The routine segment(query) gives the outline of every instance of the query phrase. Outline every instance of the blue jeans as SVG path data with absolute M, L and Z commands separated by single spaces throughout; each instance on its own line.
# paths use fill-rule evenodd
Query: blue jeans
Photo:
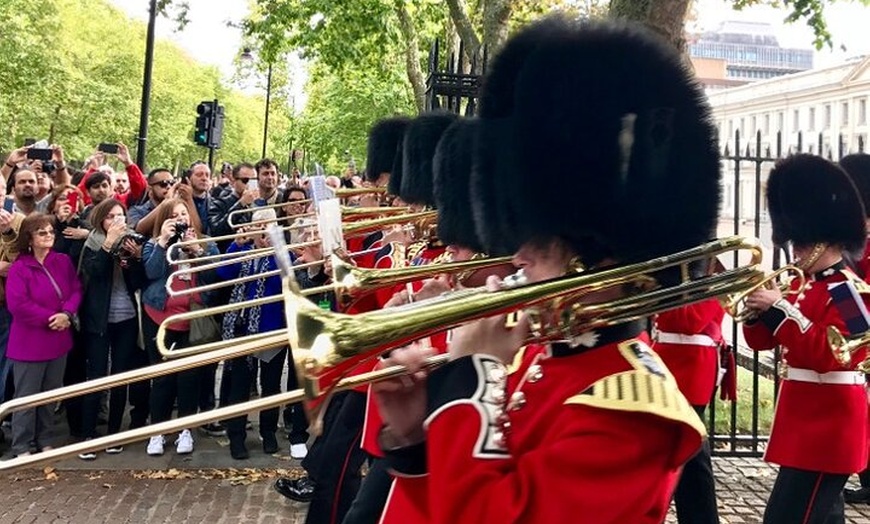
M 6 387 L 8 380 L 8 376 L 11 368 L 11 364 L 6 355 L 11 322 L 11 315 L 6 306 L 0 306 L 0 403 L 5 402 Z

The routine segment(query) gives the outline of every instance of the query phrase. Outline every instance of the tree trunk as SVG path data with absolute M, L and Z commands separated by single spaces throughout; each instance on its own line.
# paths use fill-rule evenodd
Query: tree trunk
M 508 37 L 508 24 L 511 14 L 511 0 L 484 0 L 483 9 L 483 44 L 488 56 L 493 56 L 500 48 L 504 44 Z
M 611 0 L 609 12 L 609 16 L 613 18 L 622 18 L 642 23 L 659 34 L 685 56 L 687 50 L 684 29 L 685 20 L 689 9 L 690 0 Z
M 473 62 L 475 57 L 479 55 L 481 47 L 481 43 L 479 38 L 468 15 L 467 5 L 465 0 L 447 0 L 450 16 L 463 43 L 466 56 L 469 61 Z
M 415 105 L 419 114 L 426 110 L 426 91 L 425 78 L 420 65 L 419 45 L 416 30 L 409 14 L 403 0 L 396 0 L 395 5 L 400 27 L 405 43 L 405 55 L 407 75 L 413 89 Z

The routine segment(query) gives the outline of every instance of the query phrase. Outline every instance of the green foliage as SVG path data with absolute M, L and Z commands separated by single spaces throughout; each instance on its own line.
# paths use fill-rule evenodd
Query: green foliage
M 358 163 L 365 158 L 367 129 L 377 120 L 397 114 L 411 114 L 414 110 L 413 98 L 410 86 L 404 78 L 402 68 L 395 65 L 377 70 L 361 71 L 346 75 L 332 74 L 324 64 L 316 64 L 311 71 L 311 79 L 308 85 L 309 100 L 305 110 L 296 123 L 294 147 L 305 149 L 308 159 L 319 163 L 331 173 L 338 173 L 347 165 L 346 150 Z
M 25 137 L 46 138 L 65 147 L 69 160 L 82 159 L 90 155 L 99 142 L 121 141 L 134 148 L 138 128 L 145 42 L 145 24 L 131 20 L 103 0 L 4 0 L 0 5 L 0 16 L 7 29 L 0 41 L 0 142 L 0 154 L 19 146 Z M 155 48 L 147 159 L 150 166 L 183 166 L 207 156 L 207 150 L 194 145 L 191 139 L 196 115 L 195 108 L 200 101 L 218 98 L 227 109 L 222 148 L 217 153 L 218 160 L 257 159 L 261 148 L 264 98 L 245 96 L 223 84 L 217 69 L 198 64 L 173 43 L 158 41 Z M 277 143 L 283 143 L 288 119 L 286 111 L 280 110 L 281 100 L 276 100 L 270 126 L 282 130 Z

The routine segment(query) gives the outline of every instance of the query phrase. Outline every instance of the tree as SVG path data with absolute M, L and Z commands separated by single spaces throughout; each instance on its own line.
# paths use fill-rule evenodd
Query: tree
M 0 47 L 0 154 L 19 147 L 26 137 L 45 138 L 65 146 L 68 158 L 81 160 L 90 155 L 97 143 L 119 141 L 133 145 L 138 126 L 139 97 L 144 55 L 145 25 L 131 20 L 103 0 L 6 0 L 0 3 L 0 16 L 7 25 Z M 191 141 L 196 106 L 200 101 L 218 98 L 227 110 L 223 144 L 218 156 L 232 160 L 258 158 L 263 124 L 263 98 L 244 96 L 223 83 L 216 68 L 199 65 L 173 43 L 158 41 L 155 53 L 148 163 L 152 166 L 186 165 L 205 156 L 205 151 Z M 276 144 L 284 144 L 289 117 L 278 99 L 270 126 L 277 130 Z M 121 43 L 125 45 L 107 45 L 107 41 Z

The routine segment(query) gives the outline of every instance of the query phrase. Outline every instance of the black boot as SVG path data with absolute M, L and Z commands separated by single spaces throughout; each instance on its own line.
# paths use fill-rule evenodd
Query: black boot
M 245 443 L 246 437 L 246 433 L 239 434 L 233 433 L 229 434 L 230 446 L 230 452 L 233 459 L 240 460 L 249 459 L 249 453 Z
M 855 504 L 862 503 L 866 504 L 870 503 L 870 487 L 863 487 L 856 490 L 849 489 L 845 489 L 843 495 L 846 503 Z
M 312 501 L 315 485 L 309 477 L 305 476 L 297 479 L 291 479 L 283 477 L 276 480 L 273 488 L 280 494 L 292 500 L 300 502 L 308 502 Z

